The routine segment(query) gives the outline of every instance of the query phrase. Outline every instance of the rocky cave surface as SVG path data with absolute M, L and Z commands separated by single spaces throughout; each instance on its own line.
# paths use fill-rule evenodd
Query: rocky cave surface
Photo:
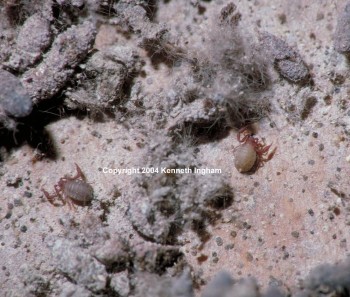
M 88 297 L 92 296 L 145 297 L 283 297 L 350 296 L 349 228 L 350 224 L 350 107 L 350 2 L 327 0 L 312 1 L 236 0 L 1 0 L 0 8 L 0 295 L 8 297 L 23 296 Z M 260 144 L 271 145 L 269 160 L 257 162 L 247 174 L 235 169 L 235 151 L 241 145 L 236 134 L 246 126 Z M 88 183 L 94 190 L 93 200 L 76 204 L 72 195 L 83 196 Z M 76 174 L 77 164 L 85 177 L 79 187 L 69 188 L 70 178 Z

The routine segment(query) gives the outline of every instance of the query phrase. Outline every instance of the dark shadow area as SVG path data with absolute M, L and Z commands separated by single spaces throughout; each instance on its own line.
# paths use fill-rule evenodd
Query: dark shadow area
M 168 236 L 167 236 L 165 244 L 173 245 L 178 243 L 177 237 L 183 232 L 183 226 L 178 223 L 175 221 L 176 222 L 171 222 L 170 224 Z
M 161 252 L 157 253 L 156 262 L 156 268 L 155 273 L 161 275 L 167 271 L 167 268 L 173 267 L 175 264 L 179 262 L 184 255 L 183 254 L 183 253 L 176 248 L 172 248 L 174 249 L 165 250 Z
M 148 6 L 140 4 L 145 10 L 147 14 L 147 17 L 152 21 L 154 21 L 158 10 L 158 1 L 156 0 L 147 0 L 147 5 Z
M 238 98 L 233 100 L 228 100 L 225 107 L 226 113 L 226 119 L 227 123 L 230 127 L 238 129 L 252 124 L 257 122 L 263 118 L 267 116 L 270 111 L 270 104 L 266 98 L 257 99 L 253 99 L 249 100 L 248 98 Z
M 37 154 L 33 158 L 33 163 L 37 162 L 44 158 L 52 159 L 53 160 L 57 159 L 57 153 L 53 139 L 49 132 L 46 130 L 39 119 L 35 122 L 28 118 L 26 118 L 17 123 L 16 131 L 9 130 L 3 127 L 0 131 L 0 136 L 1 142 L 0 147 L 4 147 L 8 151 L 14 148 L 22 146 L 23 144 L 27 144 L 37 151 Z
M 126 259 L 118 259 L 118 261 L 108 264 L 104 264 L 108 273 L 118 273 L 130 268 L 131 267 L 133 267 L 131 260 L 133 259 L 128 259 L 124 258 Z
M 212 197 L 206 201 L 206 205 L 214 209 L 219 210 L 223 210 L 231 206 L 234 200 L 234 195 L 231 188 L 227 185 L 225 188 L 221 189 L 216 193 L 213 193 Z
M 64 107 L 62 97 L 57 97 L 46 101 L 36 106 L 28 117 L 17 119 L 15 128 L 13 130 L 2 127 L 0 130 L 0 138 L 1 140 L 0 147 L 4 147 L 8 151 L 21 146 L 27 144 L 37 151 L 37 155 L 33 158 L 33 163 L 42 159 L 47 158 L 55 161 L 58 157 L 55 143 L 50 133 L 46 130 L 45 126 L 49 124 L 57 121 L 63 118 L 74 116 L 80 120 L 84 118 L 89 114 L 85 111 L 77 110 L 70 110 Z
M 170 136 L 172 137 L 174 142 L 181 143 L 188 138 L 192 145 L 197 145 L 204 144 L 219 140 L 224 138 L 228 136 L 230 129 L 227 124 L 225 119 L 222 118 L 215 121 L 209 122 L 200 122 L 196 123 L 192 122 L 184 122 L 181 126 L 173 128 L 170 132 Z
M 155 70 L 158 70 L 160 64 L 165 64 L 167 67 L 172 68 L 178 64 L 183 60 L 185 60 L 185 52 L 179 47 L 173 44 L 166 40 L 166 33 L 165 31 L 158 34 L 162 36 L 158 36 L 155 38 L 144 40 L 141 46 L 143 48 L 146 50 L 148 55 Z
M 116 205 L 114 201 L 100 201 L 100 207 L 102 210 L 103 211 L 101 215 L 100 216 L 101 221 L 103 222 L 107 222 L 108 216 L 110 213 L 110 208 Z
M 20 3 L 13 1 L 5 1 L 5 3 L 1 4 L 0 6 L 3 5 L 4 10 L 6 15 L 9 22 L 12 26 L 21 26 L 24 22 L 30 13 L 23 8 L 25 8 L 23 3 L 19 2 Z
M 119 1 L 113 0 L 107 0 L 109 1 L 105 1 L 101 2 L 100 6 L 97 12 L 102 15 L 110 17 L 114 17 L 117 13 L 115 9 L 114 8 L 114 4 Z M 87 5 L 89 5 L 88 3 Z
M 343 54 L 346 59 L 346 63 L 348 68 L 350 67 L 350 54 L 348 53 L 343 53 Z
M 234 199 L 234 195 L 231 188 L 227 184 L 227 186 L 221 189 L 214 193 L 209 193 L 210 198 L 205 200 L 205 205 L 213 209 L 209 209 L 201 211 L 200 220 L 193 220 L 191 224 L 191 229 L 196 232 L 201 241 L 201 246 L 204 247 L 205 243 L 211 238 L 211 234 L 207 230 L 208 223 L 213 226 L 218 222 L 221 217 L 222 219 L 222 214 L 220 211 L 225 209 L 231 206 Z
M 211 237 L 211 234 L 207 231 L 205 222 L 202 218 L 202 220 L 195 220 L 192 222 L 191 229 L 197 234 L 201 241 L 201 247 L 203 248 L 205 243 L 209 241 Z M 201 249 L 200 247 L 199 249 Z
M 77 25 L 79 24 L 81 20 L 81 16 L 89 14 L 86 12 L 88 11 L 84 11 L 84 5 L 80 7 L 75 6 L 71 5 L 61 5 L 59 4 L 55 1 L 53 1 L 52 6 L 52 11 L 53 19 L 52 23 L 56 30 L 60 33 L 66 30 L 73 25 Z
M 145 235 L 136 224 L 131 224 L 133 225 L 133 229 L 137 232 L 137 234 L 145 240 L 153 243 L 169 245 L 174 245 L 178 243 L 177 238 L 181 233 L 183 231 L 182 226 L 181 226 L 174 222 L 172 222 L 171 224 L 170 222 L 169 232 L 164 240 L 161 241 L 157 240 L 150 236 Z

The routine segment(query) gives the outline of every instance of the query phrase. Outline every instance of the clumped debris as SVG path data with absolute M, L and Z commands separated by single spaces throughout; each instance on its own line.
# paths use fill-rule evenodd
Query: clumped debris
M 263 296 L 268 297 L 276 296 L 283 297 L 286 295 L 277 295 L 280 291 L 272 288 L 268 288 L 267 294 L 261 294 L 256 279 L 250 277 L 246 278 L 242 278 L 238 280 L 234 280 L 229 273 L 225 271 L 221 271 L 216 274 L 204 289 L 201 297 L 210 297 L 214 296 L 219 297 L 233 296 L 242 297 L 259 297 Z
M 150 240 L 160 243 L 175 244 L 178 236 L 182 231 L 184 227 L 191 227 L 199 233 L 203 232 L 207 223 L 214 222 L 218 214 L 216 210 L 223 206 L 227 207 L 233 202 L 233 192 L 221 174 L 211 174 L 201 175 L 199 171 L 196 175 L 195 170 L 200 168 L 200 164 L 189 147 L 185 144 L 180 145 L 172 141 L 166 136 L 158 135 L 147 151 L 147 155 L 141 158 L 148 160 L 145 166 L 159 171 L 155 174 L 135 179 L 136 190 L 131 196 L 129 215 L 130 220 L 137 231 Z
M 344 9 L 340 14 L 338 17 L 338 20 L 336 28 L 334 35 L 334 49 L 340 53 L 348 55 L 350 54 L 350 2 L 347 2 Z
M 233 284 L 234 284 L 234 280 L 232 279 L 230 274 L 224 271 L 222 271 L 215 275 L 209 283 L 205 288 L 203 292 L 202 297 L 220 296 L 224 296 L 230 292 Z
M 62 285 L 61 290 L 59 297 L 91 297 L 91 292 L 83 287 L 81 287 L 69 282 L 66 282 Z
M 130 296 L 131 289 L 130 278 L 127 272 L 125 271 L 117 273 L 115 273 L 111 278 L 110 282 L 110 286 L 114 292 L 115 292 L 121 297 L 126 297 Z
M 136 244 L 132 246 L 131 250 L 134 256 L 133 261 L 133 266 L 136 270 L 141 271 L 147 271 L 153 273 L 164 274 L 170 266 L 171 267 L 182 259 L 183 255 L 177 246 L 167 245 L 150 242 L 142 242 L 142 244 Z
M 280 38 L 274 35 L 267 32 L 261 32 L 259 38 L 262 45 L 269 57 L 272 63 L 281 76 L 293 83 L 303 84 L 309 82 L 311 77 L 309 71 L 300 54 L 290 46 L 286 42 Z
M 316 291 L 317 292 L 323 290 L 328 290 L 329 294 L 330 292 L 337 293 L 341 296 L 347 296 L 345 295 L 340 295 L 348 293 L 350 290 L 350 260 L 346 259 L 345 261 L 334 264 L 323 264 L 317 267 L 311 271 L 309 275 L 305 281 L 305 287 L 310 290 Z
M 45 296 L 50 290 L 50 280 L 48 276 L 41 272 L 34 269 L 29 265 L 28 264 L 24 264 L 20 267 L 19 271 L 23 285 L 23 290 L 22 292 L 23 296 Z
M 79 107 L 80 108 L 88 108 L 94 111 L 98 110 L 102 111 L 106 109 L 112 110 L 119 106 L 125 97 L 125 93 L 134 76 L 140 71 L 141 63 L 137 54 L 132 48 L 124 46 L 113 46 L 97 52 L 91 56 L 84 67 L 84 73 L 78 73 L 76 78 L 77 86 L 74 90 L 66 92 L 66 105 L 71 108 Z
M 117 238 L 112 238 L 108 240 L 99 248 L 94 253 L 96 258 L 107 267 L 112 267 L 113 265 L 117 265 L 121 267 L 125 266 L 130 260 L 131 255 L 132 257 L 132 252 L 131 252 L 127 242 L 119 237 L 115 237 Z
M 333 265 L 329 264 L 321 264 L 310 272 L 308 277 L 303 281 L 300 289 L 295 290 L 292 294 L 293 297 L 309 297 L 313 296 L 317 297 L 326 296 L 332 296 L 343 297 L 348 296 L 350 288 L 350 262 L 348 258 L 344 261 Z M 228 272 L 222 271 L 215 275 L 204 289 L 203 292 L 202 297 L 209 297 L 213 296 L 220 297 L 232 296 L 243 297 L 247 296 L 252 297 L 282 297 L 291 296 L 281 288 L 273 286 L 269 286 L 265 292 L 261 292 L 256 280 L 253 278 L 243 278 L 235 281 Z
M 72 214 L 68 213 L 61 217 L 61 223 L 65 228 L 65 237 L 49 236 L 45 241 L 51 251 L 55 265 L 55 274 L 61 275 L 65 280 L 74 284 L 76 286 L 71 286 L 65 282 L 62 286 L 61 294 L 66 291 L 70 292 L 75 290 L 83 292 L 87 291 L 91 294 L 99 294 L 103 296 L 111 296 L 107 294 L 118 294 L 125 297 L 142 289 L 144 279 L 138 279 L 139 276 L 149 275 L 152 279 L 153 276 L 160 280 L 175 282 L 177 278 L 185 274 L 186 276 L 183 282 L 187 282 L 186 288 L 174 286 L 176 290 L 190 290 L 192 286 L 189 269 L 184 269 L 187 265 L 178 246 L 168 246 L 146 241 L 138 237 L 133 240 L 119 232 L 118 226 L 103 226 L 101 220 L 95 216 L 88 216 L 79 226 Z M 173 271 L 170 278 L 169 270 Z
M 9 72 L 5 70 L 0 69 L 0 117 L 1 115 L 1 108 L 6 114 L 6 115 L 18 118 L 28 116 L 31 112 L 33 107 L 31 98 L 23 86 L 19 78 Z
M 200 55 L 194 55 L 195 59 L 194 75 L 202 89 L 204 96 L 209 98 L 213 101 L 213 105 L 224 111 L 225 115 L 225 119 L 228 126 L 238 128 L 248 124 L 259 120 L 267 115 L 269 108 L 269 103 L 264 96 L 270 83 L 269 76 L 267 72 L 267 65 L 263 56 L 261 55 L 259 45 L 254 43 L 252 36 L 247 32 L 243 32 L 239 25 L 241 15 L 236 6 L 231 1 L 221 9 L 219 13 L 211 16 L 210 28 L 206 33 L 206 39 L 201 49 L 197 49 Z
M 86 21 L 83 23 L 78 25 L 74 25 L 57 36 L 45 58 L 38 66 L 29 70 L 22 75 L 22 83 L 32 98 L 34 103 L 38 103 L 44 100 L 49 99 L 59 91 L 68 81 L 73 75 L 75 67 L 84 59 L 91 49 L 96 35 L 95 25 L 92 22 Z
M 74 281 L 94 292 L 98 292 L 106 288 L 107 280 L 107 273 L 105 267 L 95 259 L 89 255 L 86 251 L 73 243 L 65 239 L 57 239 L 52 248 L 52 254 L 57 263 L 57 267 L 62 273 L 66 274 Z
M 22 72 L 26 70 L 37 62 L 42 57 L 42 53 L 47 49 L 51 42 L 50 21 L 40 13 L 36 13 L 28 18 L 23 25 L 20 30 L 17 38 L 16 43 L 15 49 L 12 54 L 8 63 L 6 63 L 6 66 L 17 71 Z
M 265 60 L 260 53 L 258 44 L 254 44 L 253 39 L 247 32 L 241 32 L 239 25 L 241 15 L 234 3 L 230 2 L 218 11 L 212 12 L 207 30 L 203 34 L 203 42 L 199 45 L 188 45 L 181 48 L 181 55 L 167 51 L 172 58 L 173 76 L 170 89 L 163 92 L 167 103 L 164 107 L 171 116 L 166 126 L 172 134 L 190 127 L 194 133 L 198 131 L 204 131 L 204 127 L 211 127 L 213 131 L 205 131 L 208 134 L 219 133 L 218 129 L 223 131 L 229 127 L 239 128 L 245 125 L 259 120 L 267 115 L 269 111 L 269 101 L 267 96 L 267 89 L 270 83 Z M 175 46 L 170 34 L 163 33 L 161 41 L 166 40 Z M 181 65 L 181 71 L 178 71 L 174 65 Z

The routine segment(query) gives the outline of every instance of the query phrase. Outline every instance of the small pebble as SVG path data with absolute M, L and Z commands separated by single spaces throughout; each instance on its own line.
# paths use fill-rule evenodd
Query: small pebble
M 245 222 L 243 224 L 243 228 L 245 228 L 247 230 L 251 229 L 251 225 L 249 223 Z
M 11 73 L 4 70 L 0 69 L 0 104 L 2 108 L 8 115 L 16 117 L 23 117 L 27 116 L 31 113 L 32 109 L 32 101 L 29 95 L 26 90 L 23 86 L 19 78 Z
M 20 231 L 24 233 L 27 231 L 27 227 L 24 225 L 23 224 L 20 228 Z
M 23 204 L 21 200 L 17 198 L 15 199 L 14 200 L 14 206 L 16 207 L 24 205 Z
M 101 138 L 103 136 L 97 131 L 95 130 L 91 132 L 91 135 L 97 138 Z
M 251 253 L 247 252 L 246 255 L 246 257 L 247 261 L 252 262 L 254 259 Z
M 289 253 L 285 251 L 283 255 L 283 260 L 287 260 L 285 259 L 289 258 Z
M 299 238 L 299 234 L 300 235 L 298 231 L 295 231 L 291 232 L 291 235 L 296 238 Z
M 232 250 L 234 248 L 234 244 L 228 244 L 225 246 L 225 250 Z
M 230 234 L 234 239 L 237 235 L 237 232 L 235 231 L 231 231 Z
M 216 243 L 218 246 L 222 246 L 223 245 L 223 241 L 221 237 L 216 237 L 215 239 Z
M 27 191 L 24 192 L 24 197 L 29 198 L 33 197 L 32 196 L 32 193 Z
M 267 32 L 261 32 L 259 37 L 262 47 L 265 49 L 267 58 L 275 67 L 281 76 L 294 83 L 304 83 L 310 81 L 310 74 L 307 66 L 302 59 L 298 51 L 290 46 L 282 39 L 274 35 Z
M 337 207 L 336 206 L 333 210 L 334 214 L 338 216 L 339 214 L 340 216 L 340 209 Z

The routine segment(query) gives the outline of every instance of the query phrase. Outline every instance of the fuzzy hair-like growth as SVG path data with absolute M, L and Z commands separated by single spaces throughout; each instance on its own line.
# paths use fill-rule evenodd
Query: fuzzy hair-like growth
M 171 67 L 171 65 L 178 65 L 182 67 L 173 67 L 172 74 L 171 92 L 166 93 L 165 98 L 175 98 L 165 108 L 171 117 L 168 123 L 169 131 L 185 129 L 192 127 L 195 134 L 200 135 L 216 130 L 216 135 L 209 137 L 214 138 L 229 127 L 238 128 L 258 121 L 269 113 L 270 107 L 267 91 L 270 82 L 268 72 L 267 64 L 260 52 L 258 44 L 254 42 L 253 36 L 240 27 L 240 22 L 242 17 L 237 8 L 232 2 L 216 11 L 208 10 L 208 18 L 202 26 L 201 38 L 194 38 L 180 49 L 170 40 L 177 40 L 166 31 L 158 41 L 152 39 L 153 53 L 159 57 L 162 52 L 167 58 L 163 58 L 164 63 Z M 164 46 L 171 43 L 172 47 Z M 155 52 L 154 45 L 158 46 Z M 165 102 L 159 102 L 164 106 Z M 172 63 L 168 63 L 170 59 Z
M 224 107 L 226 116 L 227 124 L 232 127 L 239 127 L 257 121 L 266 115 L 269 109 L 269 105 L 265 92 L 269 85 L 269 77 L 267 71 L 267 65 L 264 59 L 259 53 L 259 46 L 255 44 L 251 35 L 243 30 L 240 26 L 241 15 L 238 11 L 237 7 L 231 2 L 225 6 L 219 11 L 214 12 L 209 18 L 209 24 L 205 27 L 208 28 L 204 33 L 204 40 L 200 47 L 193 50 L 193 54 L 195 58 L 194 74 L 201 86 L 204 93 L 218 105 Z

